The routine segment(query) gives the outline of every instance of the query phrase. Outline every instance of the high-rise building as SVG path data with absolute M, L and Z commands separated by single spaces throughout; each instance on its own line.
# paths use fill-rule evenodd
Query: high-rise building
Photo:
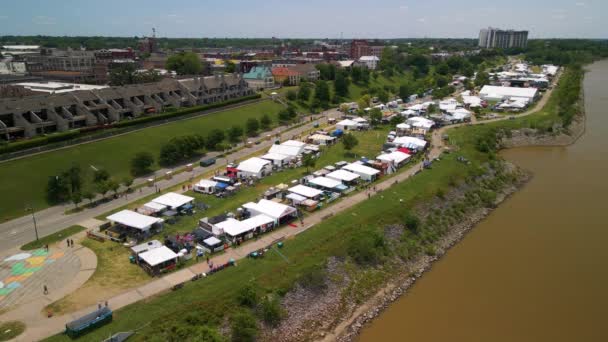
M 500 48 L 504 49 L 509 48 L 525 48 L 527 45 L 528 35 L 528 31 L 503 30 L 489 27 L 489 28 L 480 30 L 479 39 L 479 47 L 486 48 Z

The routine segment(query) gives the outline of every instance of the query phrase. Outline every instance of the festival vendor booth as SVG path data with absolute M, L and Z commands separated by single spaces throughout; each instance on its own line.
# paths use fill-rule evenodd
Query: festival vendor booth
M 237 220 L 233 218 L 229 218 L 225 221 L 221 222 L 216 225 L 228 242 L 234 244 L 238 244 L 243 241 L 252 238 L 256 234 L 263 233 L 273 228 L 275 220 L 268 216 L 261 214 L 260 215 L 256 215 L 242 221 Z
M 218 183 L 218 182 L 212 180 L 204 179 L 194 185 L 193 190 L 200 193 L 207 194 L 212 194 L 216 192 L 216 187 Z
M 336 180 L 341 182 L 345 185 L 350 186 L 354 186 L 357 182 L 357 180 L 361 178 L 361 176 L 357 174 L 346 170 L 341 169 L 332 172 L 325 176 L 328 178 Z
M 361 125 L 357 122 L 349 119 L 346 119 L 341 121 L 336 124 L 336 128 L 339 130 L 345 131 L 352 130 L 358 130 L 360 126 Z
M 402 136 L 409 133 L 411 129 L 411 125 L 405 123 L 401 123 L 396 125 L 396 130 L 397 136 Z
M 156 232 L 161 231 L 163 226 L 163 220 L 159 218 L 143 215 L 130 210 L 123 210 L 107 217 L 106 218 L 114 224 L 105 231 L 107 235 L 113 238 L 113 240 L 124 241 L 127 236 L 135 239 L 138 241 L 142 240 Z
M 397 137 L 393 142 L 393 144 L 399 147 L 404 147 L 414 151 L 423 151 L 427 144 L 428 143 L 424 140 L 419 138 L 407 136 Z
M 193 208 L 194 198 L 180 194 L 169 192 L 152 200 L 152 202 L 167 206 L 170 209 L 179 213 L 190 212 Z
M 260 158 L 254 157 L 244 161 L 239 164 L 237 168 L 239 177 L 243 177 L 245 178 L 252 177 L 260 179 L 269 174 L 272 170 L 272 166 L 270 161 Z
M 308 183 L 316 188 L 331 192 L 342 192 L 348 189 L 348 187 L 344 185 L 339 181 L 325 177 L 316 177 L 309 180 Z
M 288 189 L 290 193 L 299 195 L 305 197 L 305 199 L 319 200 L 323 193 L 323 192 L 317 189 L 313 188 L 303 185 L 300 184 Z
M 324 134 L 314 134 L 308 137 L 308 141 L 316 145 L 331 145 L 335 143 L 336 141 L 336 137 L 334 137 Z
M 355 162 L 344 166 L 343 169 L 350 172 L 357 174 L 365 181 L 373 181 L 379 176 L 380 172 L 379 170 L 366 166 L 359 162 Z
M 139 263 L 142 268 L 151 275 L 154 276 L 158 275 L 161 273 L 175 268 L 177 264 L 178 255 L 173 251 L 166 246 L 162 246 L 142 253 L 138 255 L 140 261 Z
M 288 165 L 289 163 L 293 158 L 290 156 L 282 154 L 276 153 L 267 153 L 260 158 L 271 161 L 274 165 L 278 167 L 282 167 Z
M 213 217 L 205 217 L 199 220 L 199 228 L 200 228 L 210 233 L 211 235 L 215 236 L 219 236 L 223 233 L 215 225 L 219 223 L 224 221 L 229 217 L 225 214 L 221 214 Z
M 380 162 L 388 164 L 387 165 L 386 173 L 389 174 L 394 173 L 397 169 L 401 167 L 410 159 L 411 155 L 398 151 L 394 151 L 394 152 L 382 154 L 375 158 Z
M 197 251 L 199 248 L 206 252 L 211 254 L 217 252 L 224 250 L 224 243 L 219 239 L 213 236 L 211 236 L 201 241 L 197 246 Z
M 153 240 L 131 247 L 132 256 L 131 254 L 130 259 L 133 264 L 134 263 L 139 263 L 139 254 L 146 252 L 150 250 L 162 247 L 163 245 L 160 241 L 156 240 Z
M 243 205 L 243 208 L 247 209 L 251 214 L 251 216 L 260 215 L 265 215 L 269 217 L 273 218 L 275 226 L 284 224 L 288 223 L 297 217 L 297 212 L 296 208 L 286 205 L 272 201 L 263 199 L 258 202 L 259 203 L 249 202 Z
M 163 211 L 167 210 L 167 206 L 153 202 L 148 202 L 138 209 L 138 212 L 142 214 L 150 216 L 154 216 L 161 215 Z

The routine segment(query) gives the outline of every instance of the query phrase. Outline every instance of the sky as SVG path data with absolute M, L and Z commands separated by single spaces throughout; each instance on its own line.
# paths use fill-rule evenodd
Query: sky
M 479 29 L 490 26 L 507 29 L 525 29 L 530 31 L 530 38 L 608 38 L 608 0 L 413 0 L 407 1 L 385 0 L 366 1 L 362 0 L 227 0 L 97 0 L 17 0 L 4 3 L 0 11 L 0 35 L 137 36 L 151 35 L 152 27 L 156 28 L 158 37 L 233 37 L 326 38 L 440 38 L 477 38 Z

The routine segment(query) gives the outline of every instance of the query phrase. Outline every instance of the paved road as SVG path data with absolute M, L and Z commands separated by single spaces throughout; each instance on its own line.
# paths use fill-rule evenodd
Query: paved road
M 154 187 L 144 187 L 125 198 L 116 199 L 91 209 L 87 209 L 81 212 L 68 215 L 64 214 L 67 209 L 73 208 L 73 205 L 61 205 L 48 208 L 35 213 L 39 236 L 45 236 L 67 227 L 117 208 L 136 200 L 154 193 Z M 281 140 L 289 139 L 313 128 L 313 122 L 309 122 L 296 128 L 281 126 L 270 132 L 266 132 L 253 141 L 260 140 L 261 144 L 240 150 L 224 158 L 218 159 L 215 165 L 208 167 L 196 166 L 192 172 L 183 172 L 174 176 L 171 180 L 158 180 L 157 185 L 164 189 L 189 180 L 213 170 L 228 163 L 266 149 L 272 144 L 272 140 L 263 140 L 267 134 L 276 135 L 281 133 Z M 35 239 L 34 225 L 32 215 L 27 215 L 22 217 L 0 224 L 0 255 L 12 253 L 15 249 L 24 244 Z M 330 110 L 314 116 L 314 120 L 324 123 L 328 117 L 337 117 L 341 114 L 336 110 Z M 144 184 L 148 177 L 135 179 L 134 185 Z M 162 169 L 154 173 L 160 177 L 169 169 Z M 220 153 L 208 153 L 210 158 Z

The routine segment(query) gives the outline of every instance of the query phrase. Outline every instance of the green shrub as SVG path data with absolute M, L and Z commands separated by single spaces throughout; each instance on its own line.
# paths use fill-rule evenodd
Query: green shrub
M 267 325 L 273 326 L 277 326 L 281 320 L 285 313 L 283 309 L 280 304 L 280 301 L 274 296 L 266 296 L 262 301 L 260 307 L 260 311 L 262 318 Z
M 326 288 L 326 276 L 327 276 L 325 268 L 323 265 L 314 265 L 314 266 L 304 271 L 303 275 L 299 278 L 299 283 L 302 287 L 313 290 L 318 291 L 322 290 Z
M 347 253 L 356 263 L 362 265 L 379 263 L 387 253 L 388 251 L 383 235 L 371 228 L 358 230 L 350 239 L 347 245 Z
M 258 334 L 258 328 L 256 319 L 254 315 L 248 310 L 240 310 L 232 316 L 232 322 L 231 326 L 232 336 L 232 341 L 237 342 L 251 342 L 255 341 Z
M 257 287 L 254 281 L 252 280 L 239 290 L 237 296 L 237 300 L 239 304 L 243 306 L 254 307 L 257 303 L 258 298 Z

